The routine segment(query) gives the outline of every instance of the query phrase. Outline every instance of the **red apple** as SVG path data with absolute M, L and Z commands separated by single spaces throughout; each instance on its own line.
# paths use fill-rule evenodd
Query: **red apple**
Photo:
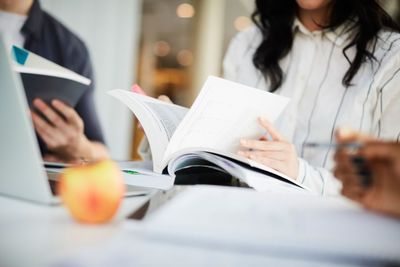
M 58 188 L 59 194 L 63 202 L 75 219 L 82 222 L 91 223 L 101 223 L 109 221 L 116 212 L 123 197 L 125 190 L 122 173 L 117 164 L 110 160 L 105 160 L 85 165 L 67 168 L 62 175 Z

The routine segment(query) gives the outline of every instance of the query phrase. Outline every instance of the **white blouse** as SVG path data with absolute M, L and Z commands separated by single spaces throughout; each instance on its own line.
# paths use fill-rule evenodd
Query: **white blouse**
M 400 34 L 383 30 L 379 32 L 374 54 L 376 60 L 364 62 L 351 82 L 352 86 L 347 88 L 342 84 L 342 80 L 350 65 L 342 51 L 355 32 L 348 30 L 352 23 L 346 23 L 334 31 L 329 30 L 310 32 L 302 25 L 300 21 L 296 20 L 293 27 L 294 39 L 291 51 L 280 63 L 284 76 L 282 85 L 275 93 L 291 98 L 287 109 L 274 125 L 295 145 L 299 158 L 299 172 L 297 180 L 316 192 L 322 194 L 338 194 L 341 188 L 340 182 L 333 177 L 332 170 L 334 166 L 332 149 L 310 148 L 303 145 L 309 142 L 334 142 L 334 131 L 340 126 L 348 126 L 379 138 L 395 140 L 400 140 Z M 269 85 L 259 70 L 254 67 L 252 60 L 254 53 L 261 41 L 261 35 L 257 27 L 253 26 L 247 30 L 238 34 L 232 41 L 229 47 L 224 60 L 224 75 L 227 79 L 268 91 Z M 353 47 L 347 50 L 347 56 L 352 60 L 357 50 Z

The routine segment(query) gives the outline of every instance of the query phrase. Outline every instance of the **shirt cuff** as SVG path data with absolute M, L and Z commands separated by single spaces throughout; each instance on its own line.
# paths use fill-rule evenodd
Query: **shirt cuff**
M 296 181 L 302 184 L 303 184 L 306 178 L 306 164 L 307 164 L 302 158 L 298 158 L 299 168 L 298 172 L 298 176 L 296 177 Z

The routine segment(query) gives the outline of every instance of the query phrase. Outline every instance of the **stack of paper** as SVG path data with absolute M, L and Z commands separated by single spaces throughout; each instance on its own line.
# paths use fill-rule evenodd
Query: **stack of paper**
M 367 212 L 357 205 L 341 197 L 326 198 L 311 195 L 289 194 L 257 193 L 251 190 L 204 186 L 199 186 L 187 190 L 173 199 L 157 212 L 147 218 L 145 234 L 152 238 L 172 242 L 224 248 L 236 251 L 245 251 L 253 253 L 270 253 L 282 256 L 353 260 L 373 262 L 400 262 L 400 221 L 395 219 Z

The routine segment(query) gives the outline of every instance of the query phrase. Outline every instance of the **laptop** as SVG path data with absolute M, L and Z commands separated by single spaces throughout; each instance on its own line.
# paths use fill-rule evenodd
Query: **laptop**
M 29 115 L 29 109 L 27 101 L 20 77 L 13 71 L 10 56 L 10 52 L 6 46 L 2 36 L 0 34 L 0 144 L 0 194 L 27 200 L 39 203 L 52 204 L 60 203 L 60 198 L 55 195 L 54 185 L 59 173 L 51 172 L 47 173 L 42 161 L 41 155 L 32 122 Z M 146 188 L 133 186 L 127 186 L 127 191 L 126 196 L 143 195 L 153 191 Z

